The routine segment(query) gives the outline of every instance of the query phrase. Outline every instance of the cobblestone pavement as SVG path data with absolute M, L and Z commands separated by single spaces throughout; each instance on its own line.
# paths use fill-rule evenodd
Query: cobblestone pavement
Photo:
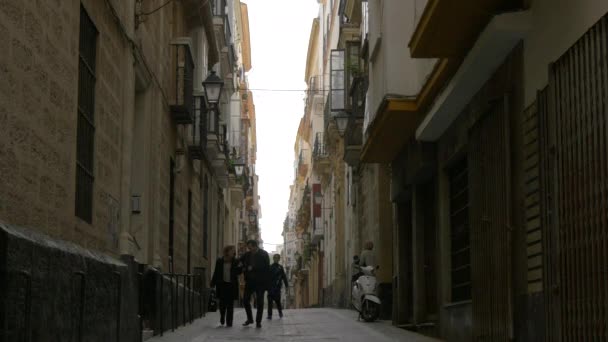
M 357 316 L 355 312 L 350 310 L 318 309 L 286 310 L 284 319 L 276 318 L 272 321 L 264 320 L 261 329 L 256 329 L 254 325 L 247 327 L 240 326 L 245 320 L 245 311 L 238 308 L 235 312 L 234 327 L 230 328 L 224 327 L 219 324 L 219 313 L 210 313 L 204 318 L 198 320 L 192 325 L 181 328 L 173 333 L 167 333 L 162 337 L 157 337 L 147 340 L 151 342 L 210 342 L 265 341 L 311 342 L 315 341 L 328 342 L 340 341 L 353 342 L 387 342 L 391 341 L 408 342 L 431 342 L 436 340 L 394 327 L 388 322 L 365 323 L 357 321 Z

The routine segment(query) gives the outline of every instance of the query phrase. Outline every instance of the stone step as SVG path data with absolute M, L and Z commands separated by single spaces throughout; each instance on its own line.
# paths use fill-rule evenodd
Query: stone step
M 143 330 L 142 333 L 142 341 L 144 341 L 148 340 L 152 338 L 154 333 L 153 330 Z

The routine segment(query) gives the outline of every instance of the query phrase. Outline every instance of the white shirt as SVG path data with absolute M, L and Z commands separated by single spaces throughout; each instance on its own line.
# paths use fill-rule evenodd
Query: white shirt
M 224 261 L 223 270 L 223 281 L 226 282 L 231 282 L 231 268 L 232 262 L 230 261 Z

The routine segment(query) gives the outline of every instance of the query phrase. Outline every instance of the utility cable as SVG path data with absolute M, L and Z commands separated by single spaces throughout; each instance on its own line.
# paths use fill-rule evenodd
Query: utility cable
M 149 12 L 145 13 L 141 13 L 140 15 L 149 15 L 153 14 L 158 11 L 160 10 L 175 0 L 168 0 L 166 3 L 155 9 Z

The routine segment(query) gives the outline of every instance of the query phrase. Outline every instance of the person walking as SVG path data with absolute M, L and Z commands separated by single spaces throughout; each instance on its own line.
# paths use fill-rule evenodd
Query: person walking
M 269 256 L 267 252 L 259 248 L 256 240 L 248 240 L 247 245 L 249 251 L 241 257 L 241 261 L 245 275 L 244 305 L 247 316 L 247 320 L 242 326 L 247 326 L 253 323 L 253 317 L 251 305 L 251 297 L 255 293 L 257 314 L 256 315 L 256 327 L 261 329 L 261 323 L 263 315 L 264 305 L 264 293 L 269 289 L 270 275 L 270 263 Z
M 273 313 L 273 303 L 276 303 L 280 319 L 283 317 L 281 299 L 281 289 L 283 284 L 285 284 L 286 290 L 288 292 L 289 286 L 285 272 L 283 266 L 279 264 L 280 258 L 280 254 L 274 254 L 273 259 L 274 263 L 270 267 L 270 271 L 271 281 L 270 288 L 268 292 L 268 319 L 271 320 Z
M 234 302 L 239 296 L 239 287 L 238 276 L 242 271 L 238 265 L 238 261 L 235 256 L 236 250 L 234 246 L 226 246 L 223 250 L 223 257 L 217 259 L 211 282 L 211 287 L 215 287 L 219 299 L 220 317 L 220 322 L 223 326 L 225 322 L 228 328 L 233 326 Z

